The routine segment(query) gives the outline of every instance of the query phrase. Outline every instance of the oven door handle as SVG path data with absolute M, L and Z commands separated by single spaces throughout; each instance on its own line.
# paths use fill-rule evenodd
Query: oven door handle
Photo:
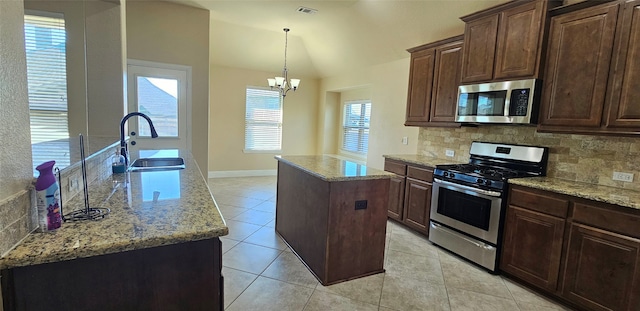
M 500 197 L 502 193 L 495 191 L 490 191 L 477 188 L 463 185 L 434 178 L 432 182 L 464 190 L 472 191 L 481 194 L 494 197 Z

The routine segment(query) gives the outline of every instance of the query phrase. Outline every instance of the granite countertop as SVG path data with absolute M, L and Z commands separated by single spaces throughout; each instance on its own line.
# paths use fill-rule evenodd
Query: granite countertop
M 228 229 L 197 165 L 189 152 L 173 150 L 185 159 L 186 168 L 181 170 L 163 171 L 131 172 L 113 175 L 102 182 L 89 184 L 90 208 L 108 208 L 112 211 L 105 219 L 93 221 L 65 222 L 59 230 L 43 233 L 33 232 L 0 260 L 0 269 L 47 263 L 153 247 L 184 242 L 218 237 L 228 234 Z M 84 198 L 79 194 L 62 207 L 65 214 L 84 207 Z M 167 156 L 161 152 L 156 152 L 156 157 Z
M 621 206 L 636 209 L 640 209 L 640 192 L 633 190 L 624 189 L 598 185 L 547 177 L 534 177 L 530 178 L 513 178 L 508 181 L 511 184 L 524 186 L 582 198 Z
M 371 168 L 361 164 L 352 161 L 340 159 L 332 156 L 324 155 L 310 155 L 308 156 L 275 156 L 277 160 L 288 164 L 298 168 L 325 181 L 345 181 L 358 180 L 379 179 L 392 178 L 394 174 Z
M 413 164 L 431 167 L 435 167 L 436 165 L 451 164 L 459 164 L 464 162 L 459 162 L 452 159 L 442 159 L 433 157 L 414 154 L 404 154 L 400 155 L 383 155 L 386 159 L 401 161 Z

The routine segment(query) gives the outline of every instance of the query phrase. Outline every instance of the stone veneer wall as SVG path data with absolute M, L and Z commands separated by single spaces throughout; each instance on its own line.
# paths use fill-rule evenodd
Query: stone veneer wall
M 0 201 L 0 257 L 11 249 L 38 226 L 37 219 L 37 211 L 35 205 L 35 191 L 32 186 L 30 190 L 25 190 Z M 70 167 L 63 169 L 61 173 L 61 190 L 64 212 L 65 214 L 77 209 L 65 208 L 65 204 L 72 198 L 77 195 L 83 193 L 81 165 L 74 165 Z M 111 158 L 113 151 L 110 147 L 89 157 L 86 162 L 87 172 L 87 183 L 101 181 L 111 176 Z M 70 191 L 68 186 L 70 178 L 78 181 L 78 187 Z M 33 202 L 34 206 L 30 203 Z
M 633 137 L 599 136 L 546 133 L 537 133 L 535 127 L 529 126 L 513 126 L 483 125 L 478 127 L 446 128 L 420 128 L 418 142 L 418 153 L 444 159 L 451 159 L 463 162 L 468 162 L 471 142 L 476 141 L 532 145 L 549 147 L 549 158 L 547 176 L 568 180 L 635 190 L 640 190 L 640 139 Z M 612 181 L 613 171 L 629 172 L 634 174 L 633 182 Z M 455 150 L 455 156 L 451 158 L 445 156 L 445 149 Z

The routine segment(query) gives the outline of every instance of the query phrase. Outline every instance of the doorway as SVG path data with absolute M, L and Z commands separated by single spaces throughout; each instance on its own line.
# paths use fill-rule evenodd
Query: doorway
M 128 107 L 128 113 L 137 111 L 146 114 L 151 119 L 158 134 L 158 138 L 151 139 L 149 124 L 143 119 L 135 117 L 128 120 L 128 129 L 127 133 L 130 137 L 129 151 L 169 149 L 191 149 L 190 136 L 191 128 L 189 120 L 191 120 L 191 67 L 135 60 L 129 60 L 127 69 Z

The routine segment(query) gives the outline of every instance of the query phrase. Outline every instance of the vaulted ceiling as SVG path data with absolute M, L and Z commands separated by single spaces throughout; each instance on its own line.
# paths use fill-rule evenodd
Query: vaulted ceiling
M 210 63 L 219 65 L 265 71 L 279 72 L 284 64 L 285 27 L 291 29 L 288 36 L 287 65 L 290 76 L 325 77 L 340 75 L 361 68 L 409 57 L 405 49 L 463 33 L 465 24 L 458 17 L 507 1 L 503 0 L 328 0 L 321 1 L 227 0 L 172 0 L 179 3 L 210 10 L 211 23 L 210 28 Z M 301 6 L 318 10 L 316 14 L 306 14 L 296 11 Z

